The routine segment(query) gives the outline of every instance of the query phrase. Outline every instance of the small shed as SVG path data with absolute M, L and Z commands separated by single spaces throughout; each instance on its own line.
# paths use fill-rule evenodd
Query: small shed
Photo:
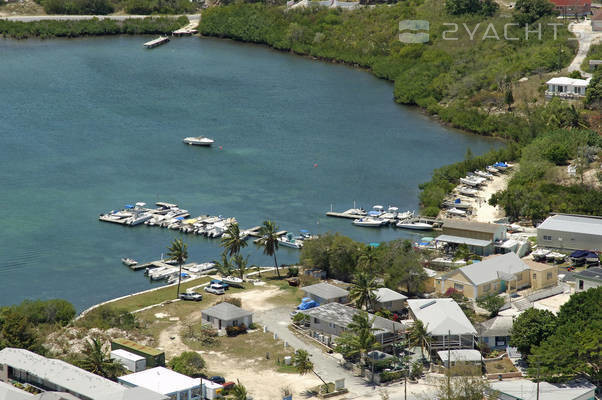
M 252 322 L 252 313 L 227 302 L 223 302 L 202 311 L 202 319 L 203 323 L 208 324 L 219 330 L 232 326 L 239 326 L 244 324 L 248 327 Z
M 394 312 L 400 311 L 404 308 L 404 304 L 407 299 L 407 296 L 392 290 L 388 288 L 380 288 L 374 291 L 374 293 L 376 296 L 376 309 L 385 309 Z
M 111 350 L 123 349 L 128 352 L 144 357 L 146 360 L 146 368 L 151 368 L 159 366 L 165 366 L 165 353 L 162 351 L 154 348 L 139 344 L 131 340 L 123 338 L 119 338 L 111 340 Z
M 602 285 L 602 268 L 598 267 L 593 267 L 577 273 L 574 275 L 577 286 L 576 291 L 579 292 L 587 290 L 591 288 L 596 288 Z
M 129 352 L 123 349 L 117 349 L 110 352 L 110 358 L 116 360 L 122 364 L 126 369 L 132 372 L 136 372 L 143 371 L 146 367 L 146 358 L 142 356 Z
M 470 349 L 456 349 L 454 350 L 446 350 L 438 351 L 437 354 L 442 361 L 444 366 L 447 367 L 450 365 L 450 359 L 451 361 L 451 366 L 466 365 L 480 365 L 482 357 L 480 352 L 478 350 Z
M 341 288 L 328 283 L 320 283 L 301 288 L 305 293 L 305 297 L 308 297 L 315 301 L 319 304 L 322 305 L 334 302 L 341 303 L 346 303 L 348 299 L 349 292 Z
M 510 335 L 514 320 L 512 316 L 507 316 L 499 315 L 480 324 L 478 331 L 479 331 L 480 341 L 491 349 L 505 349 L 509 345 Z

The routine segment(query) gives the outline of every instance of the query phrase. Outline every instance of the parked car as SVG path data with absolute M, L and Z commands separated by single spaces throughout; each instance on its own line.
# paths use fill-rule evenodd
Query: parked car
M 225 294 L 225 291 L 223 287 L 219 285 L 213 284 L 210 285 L 205 287 L 204 289 L 206 292 L 218 295 L 222 295 Z
M 222 376 L 213 376 L 209 378 L 209 380 L 215 383 L 222 384 L 222 385 L 226 382 L 224 377 Z
M 217 279 L 212 279 L 210 283 L 211 286 L 217 285 L 221 286 L 224 290 L 228 290 L 229 289 L 229 285 L 226 283 L 222 281 Z
M 183 292 L 179 294 L 179 298 L 182 300 L 199 301 L 203 300 L 202 299 L 202 294 L 201 294 L 197 292 Z

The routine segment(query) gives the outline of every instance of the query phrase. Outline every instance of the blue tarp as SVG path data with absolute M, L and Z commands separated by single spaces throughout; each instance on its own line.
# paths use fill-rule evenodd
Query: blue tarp
M 313 300 L 311 300 L 307 302 L 303 302 L 299 305 L 297 307 L 298 310 L 305 310 L 313 308 L 319 306 L 319 304 Z
M 131 209 L 135 208 L 135 206 L 130 204 L 126 204 L 125 207 L 125 209 Z
M 461 199 L 460 198 L 456 198 L 458 199 L 455 199 L 454 203 L 456 204 L 460 204 L 461 203 Z
M 573 258 L 593 258 L 597 257 L 596 253 L 590 251 L 584 250 L 577 250 L 570 254 L 570 257 Z
M 300 233 L 304 233 L 308 234 L 310 233 L 309 231 L 305 229 L 301 229 L 300 232 Z
M 302 300 L 302 303 L 308 302 L 313 300 L 312 299 L 308 297 L 303 297 L 305 298 L 302 298 L 301 302 Z
M 493 167 L 508 167 L 508 165 L 504 162 L 495 162 L 497 163 L 493 164 Z
M 382 213 L 378 211 L 369 211 L 368 214 L 370 216 L 378 216 Z
M 179 216 L 181 217 L 177 217 L 174 219 L 179 220 L 184 220 L 184 217 Z

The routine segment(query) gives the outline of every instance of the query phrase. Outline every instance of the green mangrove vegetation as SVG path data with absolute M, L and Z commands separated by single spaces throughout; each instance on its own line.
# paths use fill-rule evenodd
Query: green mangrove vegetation
M 63 21 L 49 20 L 30 22 L 24 22 L 0 20 L 0 34 L 4 37 L 20 39 L 35 38 L 70 37 L 128 34 L 167 34 L 187 24 L 189 18 L 182 16 L 177 18 L 161 17 L 135 18 L 129 18 L 122 21 L 118 21 L 105 19 L 101 20 L 96 18 L 87 20 L 71 21 Z
M 37 0 L 35 1 L 43 7 L 45 12 L 49 14 L 92 15 L 105 15 L 113 13 L 117 11 L 124 11 L 129 14 L 140 14 L 144 15 L 157 14 L 182 14 L 195 12 L 198 8 L 198 4 L 187 0 Z

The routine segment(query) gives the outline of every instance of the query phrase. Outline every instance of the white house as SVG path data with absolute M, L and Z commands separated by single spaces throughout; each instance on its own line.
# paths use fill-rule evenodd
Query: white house
M 591 288 L 596 288 L 602 285 L 602 268 L 598 267 L 593 267 L 595 268 L 590 268 L 583 271 L 579 272 L 574 275 L 577 287 L 576 288 L 577 292 L 585 291 Z
M 227 327 L 244 325 L 248 327 L 252 324 L 252 313 L 227 302 L 223 302 L 202 311 L 202 319 L 203 323 L 210 325 L 219 330 L 228 328 Z
M 585 79 L 574 79 L 566 77 L 555 77 L 546 82 L 548 88 L 544 94 L 547 98 L 556 96 L 566 98 L 572 98 L 585 96 L 587 86 L 588 86 L 591 78 Z

